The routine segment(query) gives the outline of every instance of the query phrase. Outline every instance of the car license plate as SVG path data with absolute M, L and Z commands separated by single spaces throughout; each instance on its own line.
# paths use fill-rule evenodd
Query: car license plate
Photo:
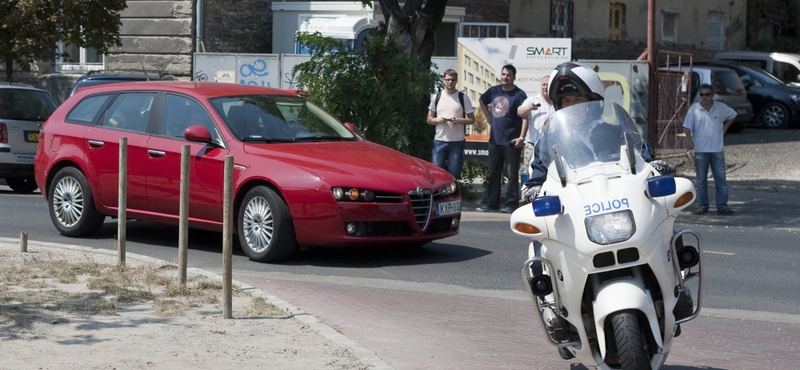
M 747 114 L 747 110 L 744 108 L 741 108 L 737 109 L 738 114 L 743 115 L 743 114 Z
M 449 215 L 456 214 L 461 212 L 461 200 L 441 203 L 437 204 L 437 216 L 444 216 Z
M 38 142 L 39 140 L 39 132 L 37 131 L 24 131 L 24 138 L 26 142 Z

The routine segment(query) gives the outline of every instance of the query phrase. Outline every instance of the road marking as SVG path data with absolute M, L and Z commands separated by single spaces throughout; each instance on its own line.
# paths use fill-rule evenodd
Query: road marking
M 737 254 L 735 253 L 723 252 L 711 251 L 704 251 L 704 253 L 713 254 L 728 255 L 732 256 Z

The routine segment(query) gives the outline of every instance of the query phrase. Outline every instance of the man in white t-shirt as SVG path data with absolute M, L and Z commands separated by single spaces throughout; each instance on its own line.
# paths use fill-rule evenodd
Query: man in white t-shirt
M 554 111 L 548 92 L 548 87 L 549 75 L 545 75 L 540 78 L 541 87 L 539 95 L 528 97 L 517 110 L 518 115 L 523 118 L 528 119 L 529 124 L 525 142 L 522 165 L 520 167 L 520 174 L 531 172 L 531 163 L 534 159 L 535 145 L 542 133 L 542 128 L 549 117 Z
M 444 72 L 444 90 L 432 96 L 426 123 L 437 126 L 433 143 L 432 158 L 430 162 L 446 170 L 457 179 L 460 179 L 463 166 L 463 155 L 465 143 L 465 125 L 474 124 L 474 113 L 471 101 L 468 96 L 456 90 L 457 80 L 457 72 L 451 68 Z
M 722 102 L 713 100 L 714 91 L 712 85 L 704 84 L 697 89 L 701 98 L 699 102 L 693 104 L 689 109 L 684 120 L 684 126 L 687 139 L 687 149 L 694 149 L 697 191 L 700 204 L 694 213 L 703 214 L 709 211 L 709 200 L 707 188 L 707 176 L 709 167 L 711 168 L 716 190 L 715 200 L 717 213 L 723 215 L 730 215 L 735 212 L 728 206 L 728 188 L 726 179 L 723 137 L 737 116 L 737 112 Z

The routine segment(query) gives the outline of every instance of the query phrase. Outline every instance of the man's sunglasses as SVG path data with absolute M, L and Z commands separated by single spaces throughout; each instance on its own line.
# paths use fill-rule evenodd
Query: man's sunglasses
M 699 95 L 702 97 L 710 96 L 714 95 L 711 93 L 700 93 Z

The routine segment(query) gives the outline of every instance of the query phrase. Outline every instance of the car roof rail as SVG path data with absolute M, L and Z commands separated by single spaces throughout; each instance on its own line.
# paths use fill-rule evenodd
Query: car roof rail
M 13 82 L 0 82 L 0 85 L 8 86 L 12 86 L 27 87 L 35 88 L 35 86 L 29 84 Z

